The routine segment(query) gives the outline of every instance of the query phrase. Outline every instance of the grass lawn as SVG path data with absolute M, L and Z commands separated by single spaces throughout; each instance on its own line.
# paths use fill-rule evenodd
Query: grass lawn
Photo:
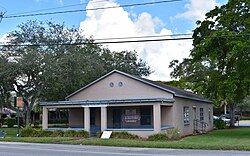
M 16 137 L 18 129 L 16 128 L 0 128 L 0 131 L 4 131 L 7 132 L 7 137 Z
M 77 138 L 53 137 L 45 137 L 41 138 L 23 137 L 19 138 L 7 136 L 7 138 L 0 139 L 0 141 L 10 141 L 25 142 L 48 143 L 53 143 L 76 144 L 91 145 L 114 146 L 138 147 L 159 148 L 175 148 L 194 149 L 198 149 L 229 150 L 250 150 L 250 128 L 236 128 L 234 129 L 216 130 L 207 134 L 186 137 L 180 140 L 176 141 L 150 141 L 140 140 L 118 139 L 106 139 L 106 140 L 98 138 L 89 138 L 85 139 Z
M 211 132 L 208 134 L 199 135 L 186 137 L 180 140 L 176 141 L 164 141 L 166 142 L 158 141 L 147 141 L 139 140 L 117 139 L 113 139 L 105 140 L 97 138 L 91 138 L 79 140 L 72 141 L 69 143 L 74 144 L 96 145 L 113 146 L 117 146 L 138 147 L 161 148 L 171 148 L 198 149 L 229 150 L 250 150 L 250 128 L 235 128 L 237 129 L 232 129 L 218 130 Z

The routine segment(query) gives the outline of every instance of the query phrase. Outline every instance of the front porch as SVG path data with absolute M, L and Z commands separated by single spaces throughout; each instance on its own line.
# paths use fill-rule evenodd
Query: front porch
M 52 130 L 57 129 L 69 130 L 70 129 L 81 130 L 85 130 L 89 132 L 93 135 L 100 131 L 108 130 L 113 131 L 127 131 L 138 135 L 144 137 L 154 134 L 159 133 L 164 129 L 173 128 L 172 110 L 172 103 L 166 102 L 160 102 L 156 102 L 138 103 L 126 103 L 100 104 L 96 104 L 88 105 L 90 104 L 80 105 L 51 105 L 43 106 L 43 129 L 48 129 Z M 52 109 L 68 109 L 68 122 L 66 127 L 50 127 L 48 118 L 49 110 Z

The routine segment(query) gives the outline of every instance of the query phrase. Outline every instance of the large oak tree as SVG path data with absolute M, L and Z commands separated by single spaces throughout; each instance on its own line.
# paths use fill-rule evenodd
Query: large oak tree
M 194 91 L 209 98 L 214 99 L 216 104 L 227 103 L 230 109 L 231 119 L 231 126 L 234 126 L 234 116 L 236 105 L 242 101 L 247 94 L 249 94 L 250 76 L 250 36 L 249 38 L 250 30 L 250 0 L 229 0 L 227 4 L 215 8 L 207 13 L 204 21 L 197 21 L 197 27 L 194 31 L 193 38 L 194 36 L 193 45 L 194 47 L 191 51 L 190 58 L 185 59 L 180 64 L 177 60 L 172 61 L 170 67 L 175 68 L 171 75 L 176 78 L 179 78 L 187 82 L 192 83 L 194 87 Z
M 22 96 L 24 100 L 24 112 L 26 115 L 26 123 L 30 123 L 30 113 L 36 103 L 42 100 L 64 100 L 64 97 L 110 71 L 116 69 L 136 75 L 140 76 L 144 75 L 145 76 L 149 75 L 151 72 L 145 62 L 138 58 L 136 52 L 132 51 L 113 52 L 108 49 L 101 46 L 102 45 L 94 44 L 94 40 L 84 38 L 78 30 L 73 28 L 71 29 L 66 28 L 63 24 L 57 24 L 50 21 L 44 22 L 32 21 L 28 21 L 18 26 L 18 30 L 10 32 L 7 38 L 10 42 L 4 46 L 1 46 L 0 53 L 1 58 L 0 67 L 0 77 L 3 78 L 0 84 L 0 91 L 2 99 L 12 91 L 16 92 L 18 96 Z

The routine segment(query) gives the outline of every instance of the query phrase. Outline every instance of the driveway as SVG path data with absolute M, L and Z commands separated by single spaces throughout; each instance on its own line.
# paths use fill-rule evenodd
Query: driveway
M 250 151 L 234 151 L 212 150 L 198 150 L 176 149 L 167 149 L 145 148 L 140 148 L 118 147 L 92 146 L 74 145 L 50 144 L 45 144 L 23 143 L 0 142 L 0 155 L 3 156 L 165 156 L 163 155 L 170 156 L 250 156 Z

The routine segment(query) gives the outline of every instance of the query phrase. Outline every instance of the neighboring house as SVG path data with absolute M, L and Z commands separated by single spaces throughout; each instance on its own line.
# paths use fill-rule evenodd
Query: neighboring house
M 7 117 L 10 118 L 14 116 L 16 116 L 17 112 L 13 110 L 6 107 L 2 107 L 2 109 L 0 109 L 0 119 L 3 118 Z
M 190 135 L 201 130 L 208 131 L 213 129 L 213 111 L 212 102 L 209 100 L 187 91 L 174 87 L 131 75 L 117 70 L 114 70 L 73 93 L 66 97 L 67 101 L 49 102 L 41 102 L 40 104 L 43 108 L 43 129 L 53 129 L 48 126 L 48 109 L 61 108 L 68 109 L 68 123 L 69 129 L 73 128 L 78 129 L 83 129 L 92 133 L 99 131 L 109 130 L 112 131 L 125 131 L 143 137 L 147 137 L 154 134 L 160 133 L 169 128 L 177 128 L 180 132 L 181 136 Z

